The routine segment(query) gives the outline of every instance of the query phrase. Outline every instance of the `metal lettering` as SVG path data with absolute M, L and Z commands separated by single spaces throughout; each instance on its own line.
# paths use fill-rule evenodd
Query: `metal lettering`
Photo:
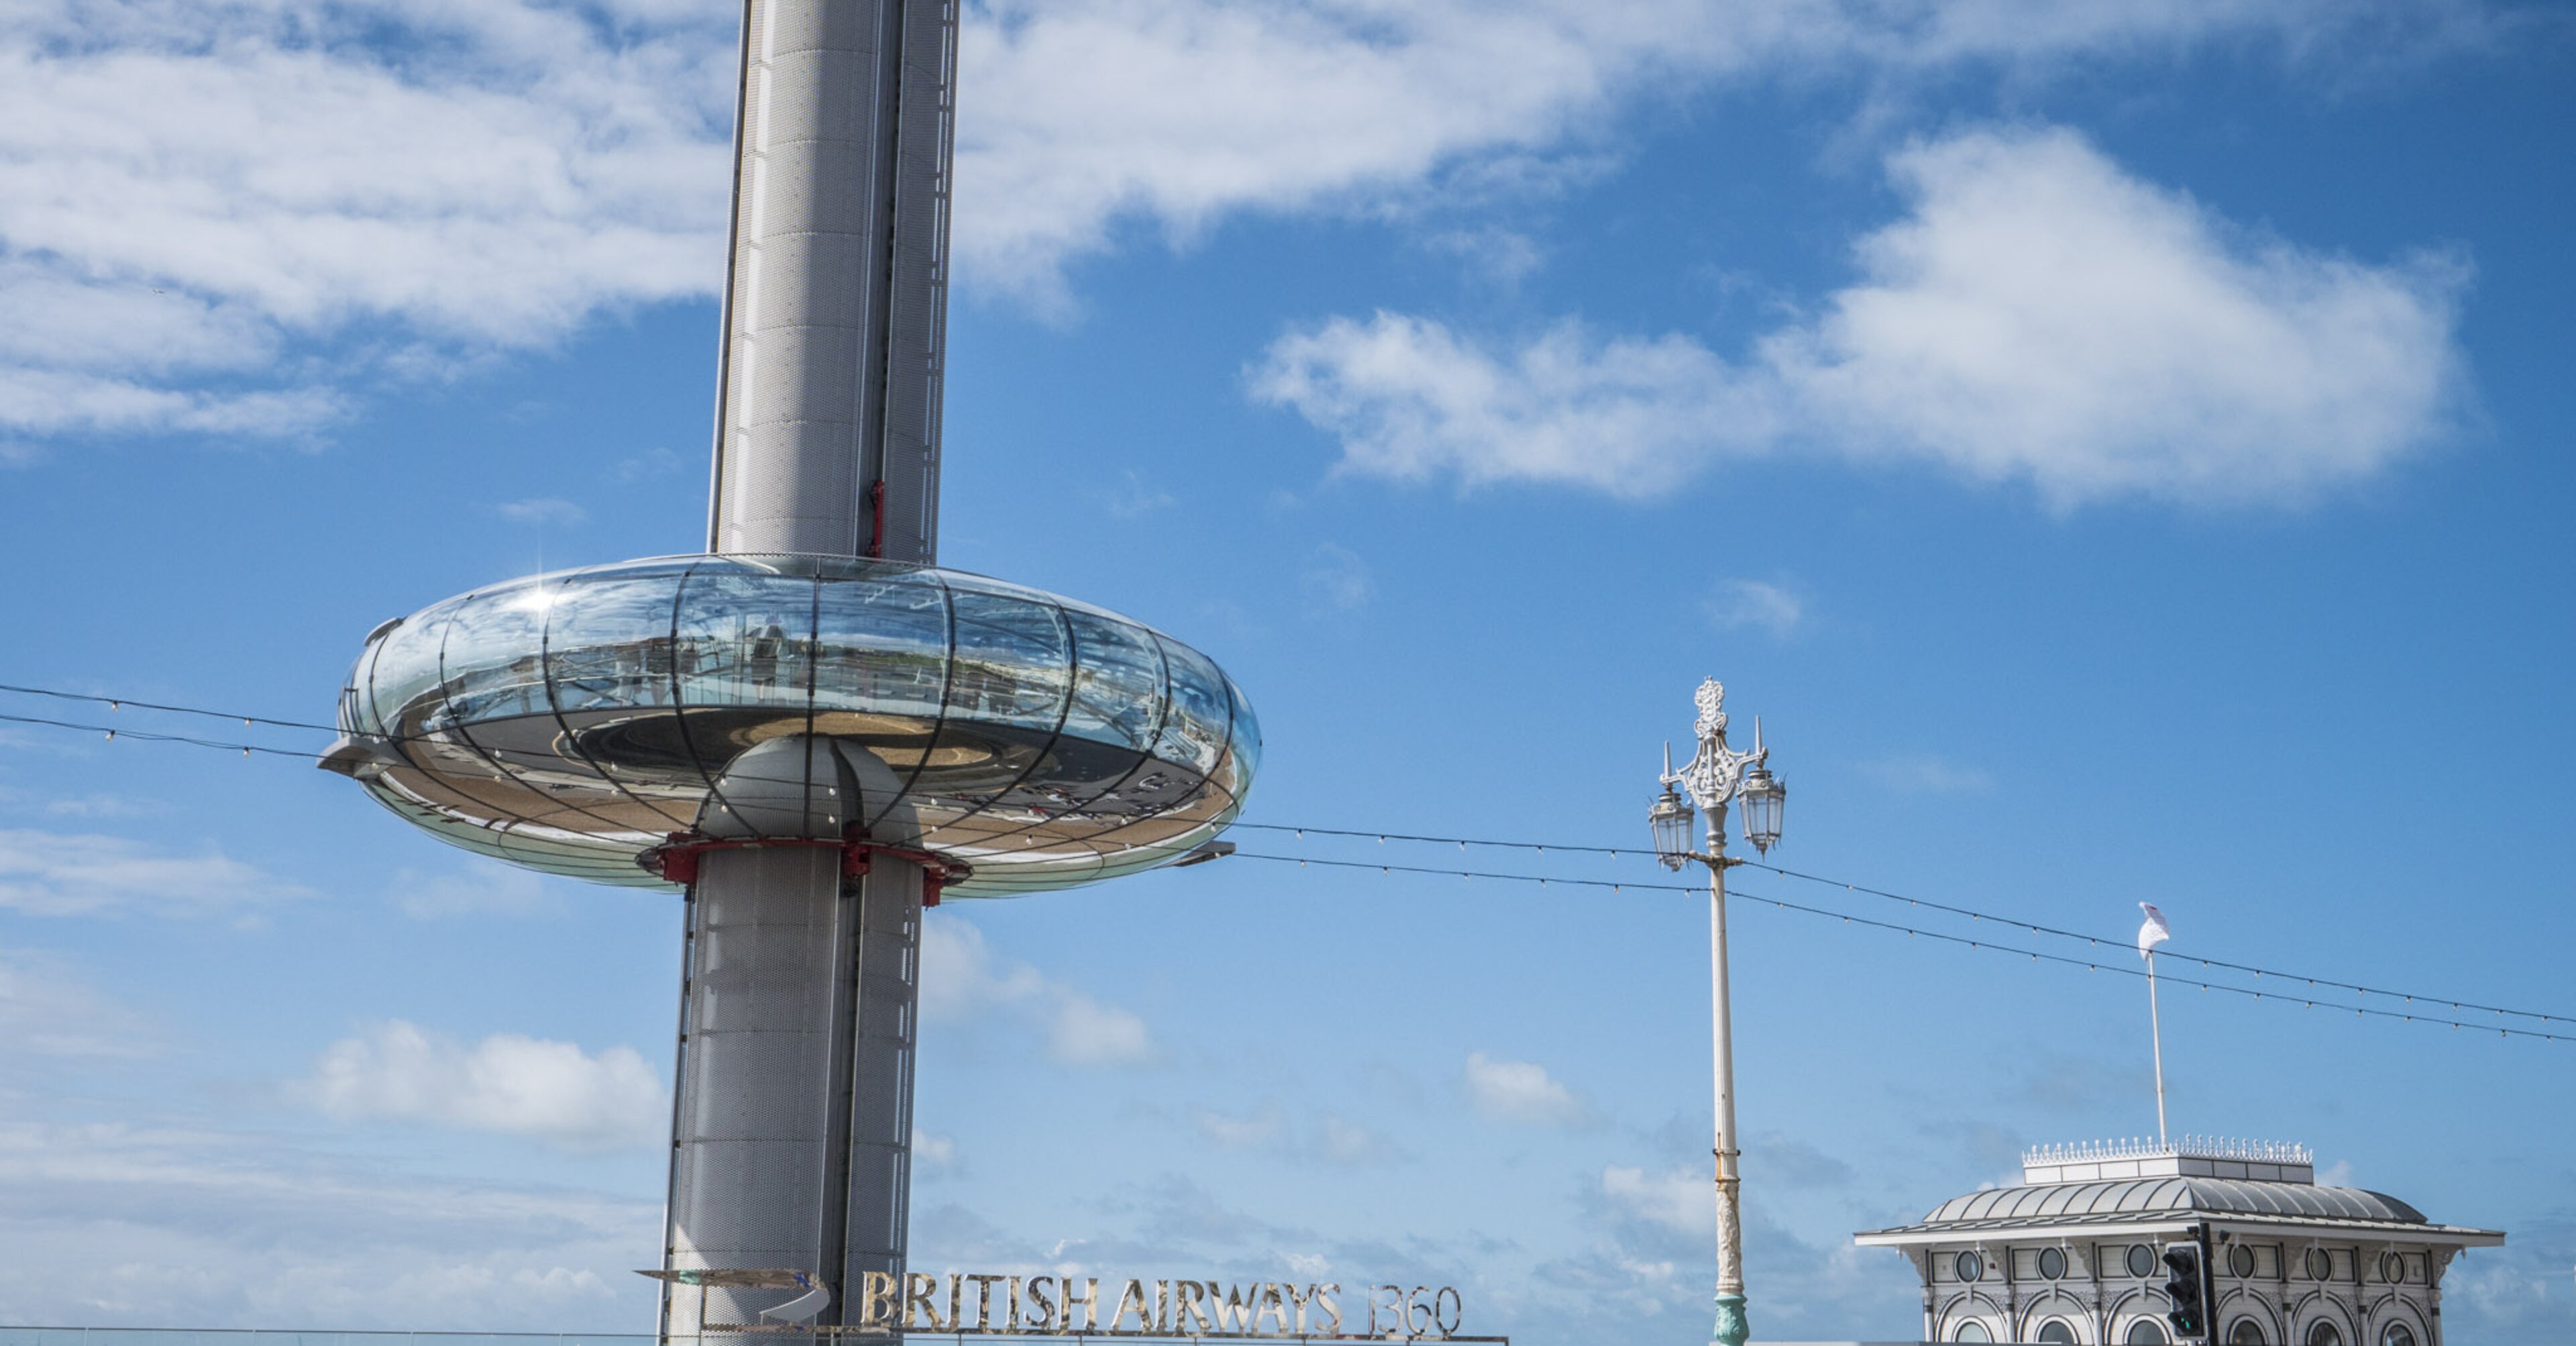
M 860 1313 L 860 1326 L 881 1326 L 900 1314 L 902 1293 L 900 1279 L 892 1273 L 870 1271 L 863 1274 Z
M 1139 1332 L 1152 1332 L 1157 1330 L 1144 1290 L 1144 1283 L 1137 1279 L 1128 1279 L 1125 1284 L 1107 1330 L 1112 1333 L 1121 1332 L 1123 1323 L 1131 1307 L 1139 1320 Z
M 1078 1296 L 1075 1291 L 1073 1278 L 1068 1277 L 1063 1280 L 1062 1309 L 1062 1329 L 1068 1331 L 1075 1330 L 1072 1323 L 1072 1310 L 1079 1303 L 1084 1309 L 1083 1322 L 1079 1330 L 1085 1332 L 1097 1331 L 1097 1305 L 1099 1278 L 1084 1278 L 1085 1289 Z
M 1269 1335 L 1284 1335 L 1290 1331 L 1289 1312 L 1277 1283 L 1264 1283 L 1260 1288 L 1259 1306 L 1253 1313 L 1252 1330 L 1262 1334 L 1261 1322 L 1267 1317 L 1275 1321 L 1275 1327 L 1269 1330 Z
M 1215 1314 L 1218 1331 L 1242 1334 L 1250 1331 L 1250 1316 L 1259 1299 L 1259 1286 L 1255 1286 L 1250 1294 L 1246 1294 L 1240 1286 L 1226 1286 L 1223 1301 L 1217 1299 L 1217 1286 L 1210 1282 L 1208 1287 L 1211 1306 Z
M 960 1336 L 1096 1336 L 1135 1339 L 1269 1341 L 1436 1343 L 1505 1343 L 1506 1338 L 1460 1336 L 1464 1299 L 1458 1288 L 1380 1283 L 1356 1288 L 1365 1295 L 1365 1331 L 1345 1318 L 1342 1283 L 1269 1281 L 1226 1283 L 1197 1280 L 1113 1280 L 1115 1309 L 1102 1325 L 1101 1278 L 997 1273 L 896 1274 L 865 1272 L 858 1277 L 856 1306 L 845 1326 L 814 1330 L 894 1337 L 905 1332 Z
M 940 1318 L 935 1298 L 939 1287 L 939 1278 L 934 1275 L 916 1273 L 906 1276 L 906 1300 L 902 1325 L 907 1331 L 925 1325 L 932 1330 L 943 1330 L 948 1324 Z M 915 1316 L 917 1308 L 927 1319 L 926 1325 Z
M 1400 1333 L 1402 1326 L 1402 1301 L 1400 1287 L 1392 1285 L 1373 1285 L 1368 1288 L 1368 1325 L 1366 1335 L 1372 1337 L 1381 1335 L 1382 1331 L 1389 1334 Z M 1379 1321 L 1380 1304 L 1377 1295 L 1382 1291 L 1388 1295 L 1386 1307 L 1397 1316 L 1396 1326 L 1390 1329 L 1381 1329 Z
M 1007 1278 L 996 1274 L 972 1274 L 962 1279 L 975 1283 L 978 1291 L 975 1330 L 986 1330 L 991 1326 L 992 1287 Z M 962 1317 L 955 1317 L 959 1330 L 963 1330 Z

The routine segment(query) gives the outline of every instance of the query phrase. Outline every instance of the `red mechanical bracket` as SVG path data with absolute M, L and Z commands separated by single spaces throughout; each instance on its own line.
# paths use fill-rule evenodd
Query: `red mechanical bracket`
M 671 833 L 664 844 L 642 852 L 637 858 L 640 867 L 667 881 L 693 886 L 699 877 L 700 859 L 710 851 L 783 847 L 826 848 L 841 852 L 843 876 L 854 877 L 870 873 L 870 857 L 879 854 L 914 863 L 923 869 L 923 906 L 938 906 L 945 886 L 968 878 L 972 870 L 964 864 L 929 851 L 882 844 L 856 838 L 839 839 L 773 838 L 719 839 L 683 832 Z

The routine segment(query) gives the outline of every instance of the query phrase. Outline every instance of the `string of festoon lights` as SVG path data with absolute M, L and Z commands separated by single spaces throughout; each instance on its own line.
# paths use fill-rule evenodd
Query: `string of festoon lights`
M 2273 980 L 2289 990 L 2269 990 L 2160 972 L 2158 980 L 2262 1001 L 2460 1030 L 2493 1031 L 2504 1037 L 2576 1043 L 2576 1034 L 2466 1018 L 2476 1014 L 2530 1023 L 2576 1026 L 2576 1017 L 2401 991 L 2190 954 L 2167 947 L 2159 950 L 2161 960 Z M 1792 901 L 1730 885 L 1730 899 L 1862 928 L 2043 963 L 2142 978 L 2145 971 L 2122 960 L 2103 960 L 2001 943 Z M 1704 885 L 1646 880 L 1588 878 L 1239 851 L 1232 858 L 1331 870 L 1374 870 L 1385 876 L 1424 876 L 1594 890 L 1705 894 Z M 1521 841 L 1237 820 L 1231 827 L 1294 836 L 1411 844 L 1594 856 L 1654 858 L 1643 848 Z M 1745 859 L 1742 867 L 2041 936 L 2124 950 L 2129 940 L 2060 928 Z M 102 734 L 104 740 L 167 743 L 256 756 L 313 760 L 314 751 L 52 717 L 0 713 L 0 722 Z M 56 689 L 0 683 L 0 692 L 103 706 L 113 715 L 131 709 L 227 720 L 245 726 L 337 734 L 336 725 Z M 2383 1005 L 2354 1004 L 2316 998 L 2319 989 L 2381 1000 Z M 406 736 L 385 735 L 387 742 L 407 742 Z

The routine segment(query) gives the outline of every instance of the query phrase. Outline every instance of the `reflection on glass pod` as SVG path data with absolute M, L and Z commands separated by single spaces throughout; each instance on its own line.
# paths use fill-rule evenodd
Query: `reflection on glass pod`
M 341 737 L 322 764 L 358 778 L 380 802 L 447 841 L 533 869 L 618 884 L 660 884 L 639 859 L 678 833 L 744 834 L 728 791 L 772 804 L 781 787 L 805 797 L 803 817 L 830 817 L 849 837 L 934 852 L 971 872 L 946 888 L 952 896 L 998 896 L 1085 883 L 1178 860 L 1212 838 L 1237 816 L 1258 764 L 1259 729 L 1245 696 L 1205 655 L 1124 617 L 1037 591 L 963 573 L 892 562 L 801 556 L 677 556 L 529 577 L 441 602 L 372 633 L 339 700 Z M 792 735 L 832 745 L 834 752 L 748 752 Z

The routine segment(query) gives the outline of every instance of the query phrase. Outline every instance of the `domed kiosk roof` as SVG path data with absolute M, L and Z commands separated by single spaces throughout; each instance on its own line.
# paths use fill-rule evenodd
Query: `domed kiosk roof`
M 798 734 L 826 742 L 866 770 L 839 778 L 862 798 L 833 801 L 853 835 L 933 852 L 951 864 L 950 896 L 999 896 L 1085 883 L 1178 860 L 1216 835 L 1239 811 L 1258 764 L 1259 725 L 1240 689 L 1206 656 L 1142 624 L 1091 606 L 976 575 L 893 562 L 835 557 L 706 555 L 661 558 L 528 577 L 449 599 L 372 632 L 339 701 L 342 736 L 322 764 L 356 777 L 385 805 L 450 842 L 533 869 L 617 884 L 663 884 L 642 862 L 653 849 L 728 809 L 728 770 L 758 745 Z M 844 787 L 806 779 L 797 788 L 841 796 Z M 773 751 L 750 762 L 816 760 Z
M 1921 1246 L 1982 1239 L 2173 1233 L 2200 1224 L 2383 1233 L 2464 1246 L 2502 1241 L 2500 1233 L 2435 1224 L 2407 1202 L 2367 1190 L 2315 1184 L 2313 1157 L 2304 1147 L 2186 1138 L 2179 1142 L 2117 1142 L 2033 1150 L 2024 1156 L 2024 1183 L 1963 1194 L 1941 1203 L 1915 1224 L 1860 1233 L 1855 1240 L 1865 1246 Z
M 2169 1212 L 2259 1215 L 2424 1224 L 2427 1218 L 2405 1202 L 2370 1191 L 2287 1182 L 2244 1181 L 2206 1177 L 2155 1177 L 2106 1182 L 2021 1185 L 1971 1193 L 1946 1201 L 1924 1217 L 1923 1225 L 2065 1220 Z

